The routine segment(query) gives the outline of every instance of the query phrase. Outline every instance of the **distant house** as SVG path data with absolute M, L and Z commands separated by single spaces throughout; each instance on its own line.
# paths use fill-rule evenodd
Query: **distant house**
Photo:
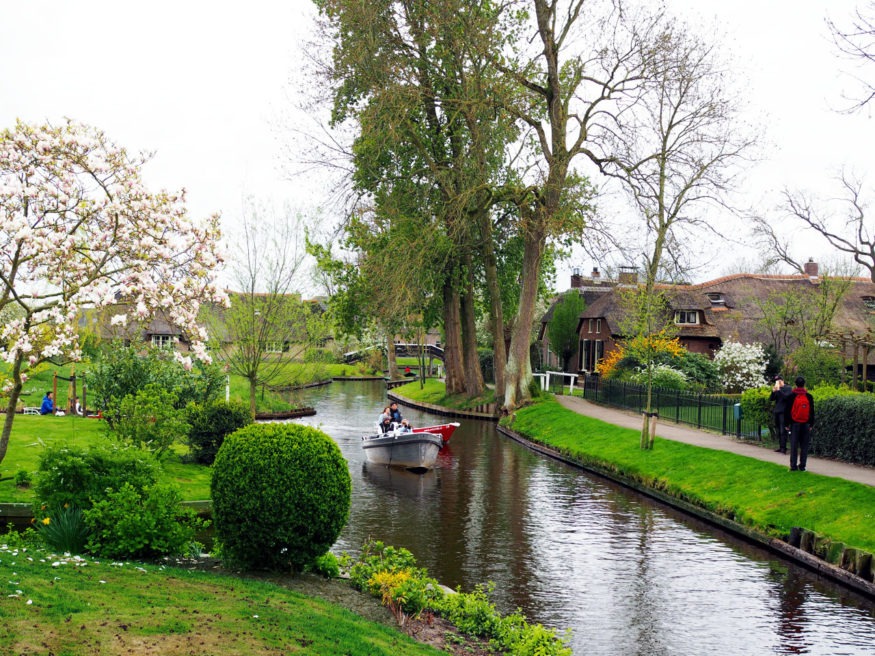
M 602 278 L 599 268 L 594 268 L 588 277 L 581 275 L 579 269 L 575 268 L 572 273 L 569 292 L 575 291 L 582 296 L 587 308 L 604 296 L 616 285 L 619 281 Z M 548 370 L 561 368 L 563 364 L 558 356 L 550 350 L 549 336 L 547 328 L 551 320 L 560 296 L 556 296 L 551 302 L 550 306 L 541 319 L 537 339 L 542 368 Z M 579 351 L 572 359 L 572 361 L 579 360 L 580 356 Z
M 736 274 L 694 285 L 660 285 L 659 290 L 664 291 L 679 341 L 689 351 L 713 356 L 725 341 L 756 342 L 775 345 L 782 352 L 782 344 L 776 342 L 775 326 L 766 325 L 764 308 L 768 303 L 820 294 L 823 282 L 816 262 L 807 262 L 804 274 L 771 275 L 755 274 Z M 637 276 L 626 276 L 621 278 L 586 306 L 578 323 L 579 343 L 576 372 L 592 373 L 600 361 L 613 350 L 622 338 L 622 309 L 617 291 L 627 285 L 637 284 Z M 875 327 L 875 283 L 863 278 L 853 278 L 836 308 L 832 324 L 849 334 L 864 335 Z M 875 348 L 868 354 L 871 370 L 870 377 L 875 374 Z M 539 335 L 546 334 L 546 324 L 543 320 Z M 847 350 L 848 361 L 853 363 L 853 355 Z

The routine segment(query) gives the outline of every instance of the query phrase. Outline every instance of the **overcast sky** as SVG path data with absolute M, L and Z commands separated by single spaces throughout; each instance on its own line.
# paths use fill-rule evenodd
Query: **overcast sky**
M 313 5 L 306 0 L 229 2 L 165 1 L 134 3 L 103 0 L 31 0 L 0 3 L 0 126 L 12 126 L 17 117 L 32 123 L 68 116 L 99 127 L 128 149 L 156 152 L 145 173 L 155 187 L 187 188 L 190 212 L 197 217 L 221 211 L 226 230 L 232 231 L 245 194 L 308 211 L 322 204 L 325 190 L 312 180 L 288 180 L 280 165 L 289 140 L 282 132 L 291 124 L 307 129 L 310 121 L 293 106 L 301 95 L 302 42 L 312 30 Z M 756 166 L 743 190 L 744 202 L 766 207 L 785 186 L 826 194 L 837 189 L 828 183 L 846 166 L 861 175 L 874 170 L 875 143 L 869 111 L 853 116 L 839 114 L 843 90 L 853 91 L 850 78 L 844 78 L 824 23 L 827 13 L 839 23 L 851 15 L 856 3 L 845 0 L 822 2 L 791 0 L 668 0 L 667 6 L 711 34 L 718 34 L 736 71 L 750 122 L 763 127 L 762 162 Z M 587 271 L 594 263 L 580 256 L 575 263 Z M 820 248 L 809 239 L 801 249 L 814 251 Z M 825 251 L 798 254 L 820 258 Z

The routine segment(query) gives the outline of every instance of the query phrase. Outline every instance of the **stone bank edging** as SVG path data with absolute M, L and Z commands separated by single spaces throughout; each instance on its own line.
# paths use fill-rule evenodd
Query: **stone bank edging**
M 816 572 L 875 600 L 875 584 L 853 573 L 826 561 L 815 555 L 777 538 L 771 537 L 665 492 L 645 485 L 614 470 L 591 463 L 585 463 L 548 446 L 531 440 L 512 430 L 500 425 L 496 429 L 505 436 L 536 452 L 575 467 L 583 469 L 620 484 L 705 521 L 726 531 L 799 563 Z

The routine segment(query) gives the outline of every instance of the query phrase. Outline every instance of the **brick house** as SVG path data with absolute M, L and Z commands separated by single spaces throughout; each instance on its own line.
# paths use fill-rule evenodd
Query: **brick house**
M 819 294 L 824 290 L 817 263 L 807 262 L 804 274 L 767 275 L 761 274 L 736 274 L 693 285 L 665 285 L 658 288 L 665 293 L 680 343 L 690 351 L 712 356 L 725 341 L 756 342 L 775 345 L 782 354 L 787 350 L 781 342 L 779 327 L 767 325 L 764 307 L 769 303 L 782 303 L 782 299 L 811 297 Z M 577 372 L 592 373 L 599 361 L 616 347 L 617 341 L 621 339 L 622 309 L 619 304 L 616 289 L 637 283 L 637 275 L 621 275 L 619 283 L 594 300 L 581 314 L 578 330 L 580 344 L 577 361 Z M 836 307 L 832 324 L 848 334 L 871 335 L 875 325 L 875 284 L 865 277 L 848 280 L 848 288 Z M 862 357 L 868 358 L 870 379 L 875 373 L 875 348 Z M 851 343 L 843 344 L 849 363 L 854 361 Z M 541 335 L 546 330 L 542 324 Z

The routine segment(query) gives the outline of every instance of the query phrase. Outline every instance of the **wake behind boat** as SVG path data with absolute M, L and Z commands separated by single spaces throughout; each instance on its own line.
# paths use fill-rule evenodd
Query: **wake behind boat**
M 444 441 L 441 434 L 428 432 L 421 429 L 415 432 L 403 432 L 395 430 L 362 437 L 362 445 L 368 462 L 376 464 L 395 466 L 416 470 L 426 470 L 432 468 Z

